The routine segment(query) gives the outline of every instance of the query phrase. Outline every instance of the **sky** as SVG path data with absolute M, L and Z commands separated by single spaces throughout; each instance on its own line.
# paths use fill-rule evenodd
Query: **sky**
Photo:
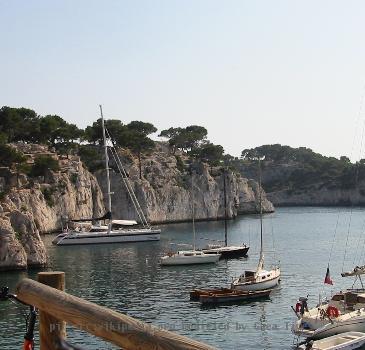
M 224 0 L 122 0 L 116 1 L 72 0 L 0 0 L 0 106 L 25 107 L 33 109 L 40 115 L 55 114 L 83 128 L 99 118 L 98 104 L 102 104 L 105 118 L 121 119 L 123 123 L 140 120 L 153 123 L 159 131 L 172 127 L 196 125 L 206 126 L 210 142 L 222 145 L 227 153 L 238 157 L 242 150 L 265 144 L 280 143 L 294 147 L 305 146 L 325 155 L 338 157 L 344 155 L 356 159 L 365 157 L 363 135 L 365 115 L 364 97 L 365 91 L 365 2 L 361 0 Z

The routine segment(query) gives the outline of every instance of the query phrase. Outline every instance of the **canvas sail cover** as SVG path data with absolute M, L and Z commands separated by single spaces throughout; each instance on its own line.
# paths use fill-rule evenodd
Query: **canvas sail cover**
M 365 265 L 361 266 L 356 266 L 352 271 L 346 272 L 341 273 L 342 278 L 343 277 L 356 276 L 360 275 L 365 274 Z
M 111 219 L 111 213 L 112 212 L 108 211 L 102 217 L 94 218 L 81 219 L 77 219 L 69 220 L 72 222 L 84 222 L 97 221 Z
M 130 226 L 139 224 L 136 222 L 138 221 L 132 220 L 112 220 L 112 223 L 117 225 Z

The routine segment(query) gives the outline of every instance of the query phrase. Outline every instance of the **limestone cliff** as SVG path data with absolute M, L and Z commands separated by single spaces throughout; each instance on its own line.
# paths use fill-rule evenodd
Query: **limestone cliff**
M 193 168 L 195 215 L 196 220 L 215 220 L 224 217 L 224 206 L 223 177 L 221 168 L 211 168 L 206 164 L 202 163 L 190 164 L 190 159 L 180 152 L 172 156 L 164 144 L 158 143 L 154 153 L 142 159 L 142 179 L 139 178 L 138 161 L 128 151 L 121 154 L 132 186 L 141 206 L 149 221 L 153 223 L 187 221 L 192 219 L 192 197 L 190 167 Z M 259 203 L 258 186 L 255 181 L 246 179 L 238 174 L 228 171 L 226 175 L 226 185 L 228 216 L 231 218 L 241 214 L 259 212 Z M 136 219 L 136 213 L 119 173 L 112 171 L 111 176 L 113 214 L 114 218 Z M 102 189 L 106 194 L 106 181 L 104 171 L 100 170 L 95 174 Z M 263 193 L 262 200 L 264 212 L 271 212 L 275 209 Z
M 365 184 L 361 184 L 356 188 L 345 189 L 338 187 L 327 187 L 322 184 L 315 184 L 310 187 L 301 189 L 291 190 L 286 190 L 274 191 L 267 194 L 268 198 L 277 206 L 346 206 L 350 205 L 363 206 L 365 205 Z
M 264 161 L 262 164 L 262 176 L 263 186 L 267 192 L 267 198 L 276 206 L 343 206 L 354 205 L 361 206 L 365 205 L 365 181 L 363 177 L 355 181 L 355 173 L 347 177 L 348 181 L 338 177 L 333 176 L 323 177 L 310 174 L 306 175 L 308 172 L 302 164 L 298 162 L 290 161 L 286 163 L 276 163 L 272 161 Z M 240 171 L 243 176 L 250 176 L 257 177 L 257 164 L 253 162 L 241 166 Z
M 0 215 L 0 268 L 23 268 L 27 266 L 45 265 L 47 261 L 47 255 L 40 234 L 60 229 L 62 217 L 67 216 L 71 218 L 89 217 L 102 214 L 104 210 L 102 194 L 95 178 L 83 165 L 77 157 L 67 158 L 61 158 L 42 146 L 28 145 L 15 145 L 30 157 L 30 164 L 32 161 L 32 157 L 38 154 L 49 154 L 58 159 L 60 166 L 60 171 L 55 172 L 49 171 L 43 176 L 32 178 L 22 174 L 20 175 L 7 168 L 0 169 L 0 190 L 2 197 Z
M 8 168 L 0 168 L 0 192 L 1 196 L 0 217 L 0 269 L 26 268 L 28 266 L 41 266 L 47 264 L 47 255 L 40 234 L 61 229 L 61 218 L 66 216 L 75 219 L 102 215 L 105 211 L 102 193 L 107 193 L 104 169 L 95 172 L 96 177 L 89 172 L 77 156 L 63 157 L 49 151 L 46 146 L 18 144 L 15 147 L 27 156 L 30 166 L 39 155 L 46 155 L 56 159 L 60 167 L 59 171 L 48 171 L 42 176 L 32 177 Z M 142 158 L 142 179 L 139 178 L 138 160 L 128 151 L 122 151 L 120 155 L 129 179 L 147 219 L 153 223 L 187 221 L 192 219 L 192 195 L 190 170 L 193 169 L 194 177 L 195 216 L 197 220 L 215 220 L 224 217 L 224 197 L 222 168 L 210 168 L 207 164 L 193 162 L 183 153 L 171 154 L 164 144 L 158 143 L 155 152 Z M 228 215 L 231 219 L 239 214 L 259 212 L 259 189 L 257 183 L 231 171 L 226 171 L 226 186 Z M 111 162 L 111 173 L 113 212 L 115 218 L 136 219 L 136 213 L 118 171 L 113 171 L 116 167 L 116 163 Z M 275 209 L 262 193 L 263 210 L 269 213 Z

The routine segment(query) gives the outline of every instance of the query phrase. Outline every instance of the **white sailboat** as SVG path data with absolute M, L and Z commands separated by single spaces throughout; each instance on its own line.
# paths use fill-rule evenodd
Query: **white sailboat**
M 91 226 L 91 220 L 96 220 L 94 219 L 72 220 L 75 222 L 90 222 L 89 227 L 81 226 L 74 230 L 69 229 L 62 233 L 56 236 L 52 243 L 56 245 L 92 244 L 113 243 L 139 242 L 144 241 L 156 241 L 160 239 L 160 234 L 161 230 L 157 228 L 152 228 L 148 223 L 130 185 L 126 182 L 129 181 L 123 177 L 125 184 L 135 206 L 142 223 L 142 227 L 138 227 L 137 221 L 131 220 L 113 220 L 112 215 L 111 186 L 109 172 L 109 162 L 108 149 L 102 107 L 100 104 L 100 109 L 102 125 L 104 148 L 107 186 L 108 212 L 103 217 L 97 219 L 108 220 L 108 225 Z M 119 170 L 122 166 L 117 155 L 116 158 L 118 168 Z
M 194 190 L 193 173 L 191 178 L 192 186 L 192 191 L 191 189 L 192 197 L 192 215 L 193 237 L 193 250 L 179 251 L 175 253 L 169 253 L 161 258 L 160 263 L 162 265 L 168 266 L 169 265 L 189 265 L 196 264 L 217 263 L 221 255 L 220 253 L 206 254 L 200 250 L 196 250 L 196 241 L 195 218 L 195 209 Z
M 256 270 L 247 270 L 237 278 L 233 280 L 231 284 L 231 288 L 234 289 L 248 291 L 254 291 L 266 289 L 270 289 L 278 285 L 280 281 L 280 277 L 281 273 L 279 266 L 274 266 L 269 270 L 264 269 L 263 234 L 262 207 L 261 173 L 260 160 L 259 162 L 259 182 L 260 222 L 260 255 L 258 265 Z
M 352 288 L 335 293 L 330 300 L 325 300 L 309 310 L 307 304 L 307 298 L 300 298 L 293 309 L 297 317 L 296 321 L 293 325 L 292 330 L 294 334 L 311 339 L 320 339 L 348 331 L 365 332 L 365 290 L 361 279 L 361 275 L 365 274 L 365 266 L 357 266 L 351 271 L 340 274 L 344 277 L 355 276 L 355 281 Z M 360 280 L 361 284 L 361 288 L 353 288 L 356 280 Z

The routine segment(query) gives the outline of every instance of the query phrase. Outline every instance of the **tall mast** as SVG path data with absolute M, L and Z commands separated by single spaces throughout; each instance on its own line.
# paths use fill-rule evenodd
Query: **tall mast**
M 263 266 L 264 260 L 263 262 L 264 257 L 263 250 L 263 228 L 262 209 L 262 184 L 261 165 L 260 158 L 258 158 L 258 162 L 259 182 L 259 199 L 260 219 L 260 255 L 259 268 L 263 268 Z
M 112 210 L 111 199 L 111 187 L 110 183 L 109 164 L 109 159 L 108 154 L 106 137 L 104 120 L 103 116 L 102 105 L 99 105 L 100 109 L 102 125 L 103 138 L 104 146 L 105 160 L 105 164 L 107 179 L 107 186 L 108 206 L 108 210 L 110 213 L 110 217 L 111 215 Z M 108 233 L 110 233 L 111 229 L 112 219 L 110 218 L 108 226 Z
M 223 179 L 224 197 L 224 206 L 225 214 L 224 218 L 225 230 L 225 245 L 226 247 L 228 243 L 227 242 L 227 207 L 226 190 L 226 169 L 224 169 L 223 175 Z
M 192 170 L 191 176 L 191 180 L 192 202 L 192 215 L 193 233 L 193 249 L 195 252 L 196 248 L 196 239 L 195 222 L 195 206 L 194 189 L 193 172 Z

